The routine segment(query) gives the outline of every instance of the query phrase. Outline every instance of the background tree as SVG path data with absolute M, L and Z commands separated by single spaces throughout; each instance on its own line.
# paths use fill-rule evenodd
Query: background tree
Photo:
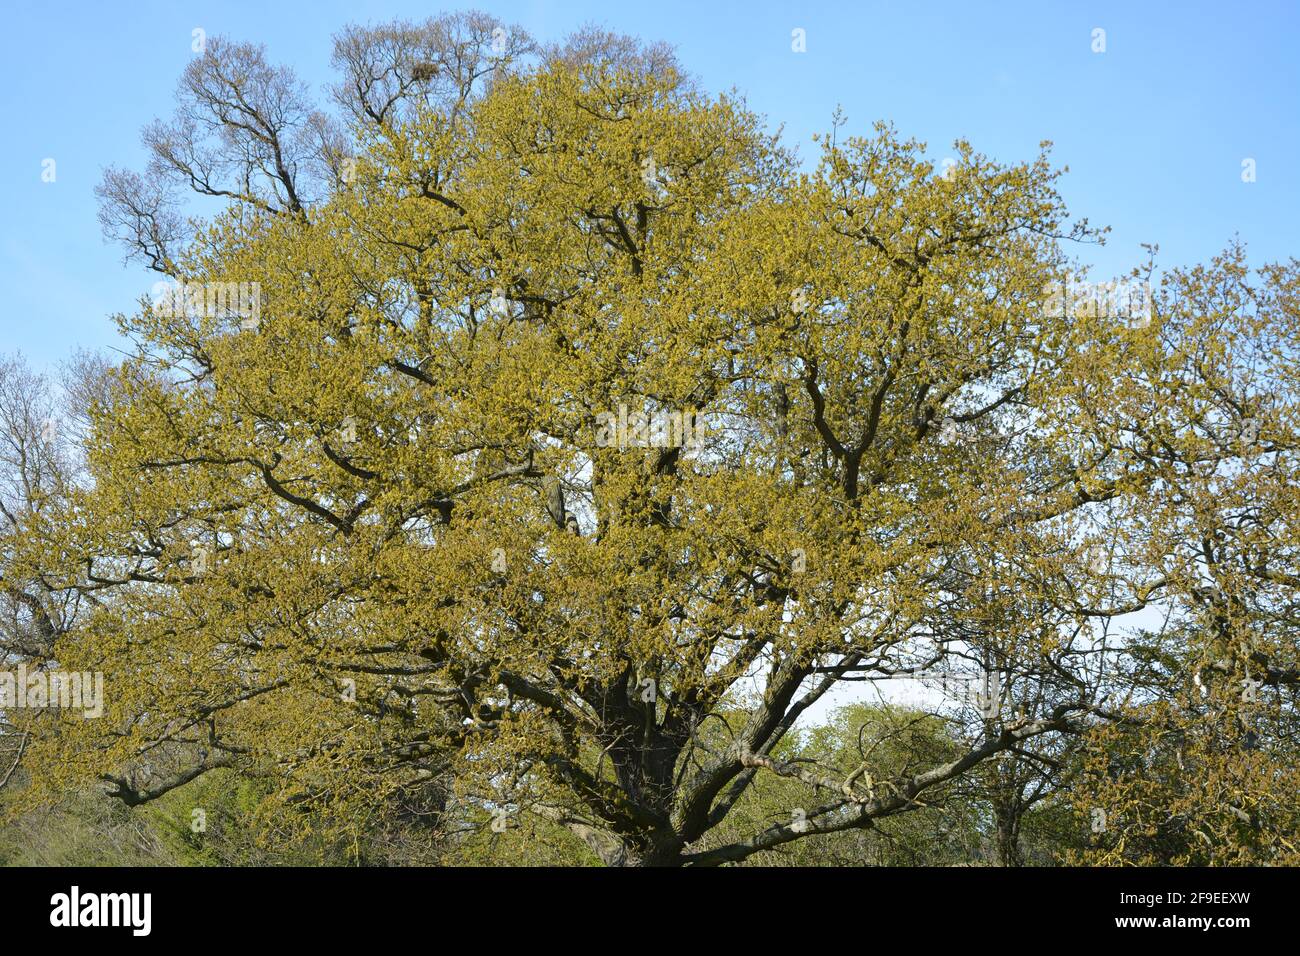
M 1174 270 L 1164 278 L 1159 302 L 1159 373 L 1135 379 L 1096 410 L 1130 435 L 1132 445 L 1161 477 L 1140 521 L 1128 518 L 1124 528 L 1135 560 L 1158 570 L 1163 580 L 1160 622 L 1135 637 L 1125 657 L 1123 720 L 1094 732 L 1086 757 L 1080 809 L 1105 822 L 1082 859 L 1106 863 L 1201 865 L 1285 863 L 1297 859 L 1297 680 L 1297 477 L 1296 436 L 1297 262 L 1251 271 L 1239 243 L 1205 266 Z
M 9 673 L 21 667 L 39 671 L 54 663 L 56 643 L 75 617 L 80 600 L 78 591 L 52 589 L 37 568 L 21 567 L 16 557 L 21 548 L 20 541 L 42 510 L 56 507 L 64 499 L 75 467 L 67 421 L 56 390 L 46 378 L 31 371 L 19 357 L 0 357 L 0 668 Z M 32 736 L 46 715 L 5 701 L 0 706 L 0 790 L 14 782 Z

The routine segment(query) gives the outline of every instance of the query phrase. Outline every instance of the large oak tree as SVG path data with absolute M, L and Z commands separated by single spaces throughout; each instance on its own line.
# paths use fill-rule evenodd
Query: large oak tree
M 1242 447 L 1169 445 L 1190 415 L 1250 416 L 1213 391 L 1241 380 L 1221 353 L 1187 355 L 1159 311 L 1150 323 L 1049 301 L 1072 266 L 1068 244 L 1101 237 L 1065 212 L 1048 159 L 1001 165 L 960 142 L 946 171 L 885 125 L 858 139 L 837 119 L 807 168 L 736 98 L 699 92 L 665 49 L 591 32 L 549 49 L 486 16 L 472 14 L 342 33 L 334 116 L 317 110 L 290 71 L 269 66 L 261 49 L 214 38 L 184 73 L 176 118 L 145 130 L 153 161 L 142 175 L 111 169 L 102 185 L 105 227 L 185 295 L 159 292 L 119 323 L 137 348 L 94 404 L 86 478 L 64 506 L 29 522 L 24 560 L 47 592 L 91 595 L 94 606 L 60 637 L 59 663 L 106 673 L 108 716 L 65 723 L 39 742 L 52 787 L 68 775 L 98 775 L 127 803 L 145 802 L 220 766 L 268 777 L 286 804 L 323 808 L 345 826 L 385 796 L 449 779 L 504 827 L 531 813 L 570 830 L 610 865 L 726 864 L 811 835 L 874 826 L 962 783 L 1003 777 L 1009 841 L 1025 804 L 1053 786 L 1075 734 L 1107 719 L 1140 719 L 1110 694 L 1119 649 L 1099 641 L 1095 623 L 1192 589 L 1181 463 L 1230 462 Z M 979 689 L 975 705 L 948 709 L 962 746 L 873 763 L 878 744 L 903 729 L 864 728 L 856 768 L 785 760 L 781 741 L 835 689 L 934 673 Z M 727 816 L 763 774 L 795 778 L 816 798 L 745 830 Z M 210 220 L 185 219 L 179 187 L 223 202 Z M 1281 282 L 1279 341 L 1294 346 L 1294 278 Z M 1290 454 L 1293 423 L 1273 406 L 1269 455 Z M 1295 568 L 1260 570 L 1279 589 Z

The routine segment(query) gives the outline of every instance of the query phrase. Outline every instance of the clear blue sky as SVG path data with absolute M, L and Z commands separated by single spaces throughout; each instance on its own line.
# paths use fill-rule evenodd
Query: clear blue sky
M 1298 255 L 1296 222 L 1300 202 L 1300 2 L 1099 3 L 1057 0 L 997 4 L 927 0 L 923 3 L 569 2 L 481 2 L 472 5 L 552 40 L 587 22 L 676 45 L 683 63 L 711 90 L 738 89 L 809 158 L 811 134 L 826 129 L 836 105 L 844 106 L 851 132 L 866 132 L 877 117 L 893 120 L 903 134 L 926 140 L 936 161 L 948 155 L 952 139 L 967 136 L 978 150 L 1006 162 L 1031 158 L 1040 139 L 1054 140 L 1056 161 L 1071 167 L 1062 189 L 1072 212 L 1114 229 L 1107 248 L 1083 252 L 1105 274 L 1120 272 L 1139 259 L 1141 242 L 1158 242 L 1166 266 L 1206 259 L 1239 233 L 1257 263 Z M 100 239 L 93 189 L 105 165 L 143 166 L 137 131 L 150 119 L 171 113 L 174 83 L 189 57 L 192 28 L 267 44 L 271 58 L 291 65 L 315 88 L 330 82 L 331 35 L 345 23 L 427 17 L 448 8 L 413 2 L 176 2 L 23 4 L 6 0 L 0 39 L 0 103 L 8 133 L 0 157 L 0 354 L 20 350 L 41 367 L 56 362 L 78 346 L 102 348 L 117 342 L 111 313 L 130 310 L 154 279 L 139 268 L 122 266 L 120 250 Z M 806 30 L 807 53 L 791 52 L 791 30 Z M 1242 159 L 1256 160 L 1257 182 L 1242 183 Z M 42 161 L 56 160 L 56 182 L 42 183 Z M 1106 30 L 1106 52 L 1092 52 L 1094 28 Z

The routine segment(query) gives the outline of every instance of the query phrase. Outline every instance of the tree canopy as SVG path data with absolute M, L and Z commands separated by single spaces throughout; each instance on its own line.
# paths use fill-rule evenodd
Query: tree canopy
M 1025 810 L 1065 793 L 1083 860 L 1258 863 L 1296 857 L 1297 262 L 1251 270 L 1238 244 L 1207 265 L 1157 273 L 1153 259 L 1127 280 L 1150 288 L 1141 314 L 1050 298 L 1081 272 L 1073 248 L 1105 235 L 1065 211 L 1049 154 L 1005 165 L 960 142 L 946 171 L 886 123 L 856 137 L 837 116 L 806 165 L 738 98 L 698 90 L 667 49 L 592 31 L 550 48 L 483 14 L 457 14 L 420 24 L 348 29 L 336 39 L 334 109 L 328 114 L 260 48 L 214 37 L 184 72 L 175 118 L 145 128 L 146 171 L 109 170 L 101 188 L 104 228 L 160 277 L 152 296 L 118 321 L 135 352 L 84 377 L 80 466 L 7 492 L 3 549 L 13 659 L 105 675 L 104 717 L 76 720 L 13 711 L 32 764 L 32 800 L 90 778 L 129 805 L 148 803 L 215 771 L 259 778 L 259 798 L 344 830 L 382 806 L 444 783 L 502 829 L 542 825 L 575 834 L 606 865 L 717 865 L 844 831 L 861 831 L 974 794 L 990 799 L 1012 863 Z M 905 679 L 966 689 L 934 714 L 862 710 L 833 747 L 791 748 L 807 717 L 837 692 Z M 184 188 L 221 204 L 207 219 L 188 214 Z

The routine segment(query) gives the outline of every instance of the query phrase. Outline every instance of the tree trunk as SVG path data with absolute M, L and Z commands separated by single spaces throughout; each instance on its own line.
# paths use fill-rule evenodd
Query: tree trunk
M 1020 831 L 1024 808 L 1019 801 L 995 801 L 994 808 L 997 838 L 996 847 L 998 865 L 1006 867 L 1017 867 L 1025 865 L 1020 844 Z

